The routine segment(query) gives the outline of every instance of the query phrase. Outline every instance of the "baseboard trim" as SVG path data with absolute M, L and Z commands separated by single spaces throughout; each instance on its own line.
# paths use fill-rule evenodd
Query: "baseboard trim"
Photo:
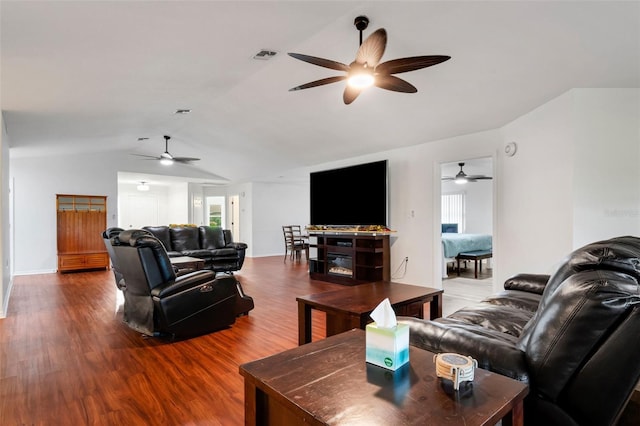
M 15 271 L 14 276 L 31 275 L 48 274 L 53 273 L 57 273 L 57 269 L 48 269 L 46 270 L 22 271 L 16 272 Z

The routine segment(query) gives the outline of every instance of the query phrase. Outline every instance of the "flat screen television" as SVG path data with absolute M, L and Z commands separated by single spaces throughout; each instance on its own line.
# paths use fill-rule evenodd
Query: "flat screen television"
M 387 226 L 388 198 L 388 169 L 387 160 L 379 161 L 330 170 L 314 172 L 310 174 L 310 225 L 339 226 L 378 225 Z

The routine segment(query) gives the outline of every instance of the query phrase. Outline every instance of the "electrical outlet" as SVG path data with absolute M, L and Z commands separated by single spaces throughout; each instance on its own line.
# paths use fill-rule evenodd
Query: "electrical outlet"
M 408 256 L 405 257 L 405 262 L 409 263 L 408 262 Z

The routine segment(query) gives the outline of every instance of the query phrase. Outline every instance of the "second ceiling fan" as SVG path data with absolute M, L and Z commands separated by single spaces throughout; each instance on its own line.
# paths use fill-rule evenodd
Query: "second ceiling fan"
M 295 91 L 347 80 L 349 80 L 343 94 L 343 100 L 346 105 L 352 103 L 363 90 L 372 85 L 387 90 L 408 93 L 417 93 L 417 88 L 408 82 L 393 75 L 416 70 L 435 65 L 450 59 L 450 56 L 440 55 L 407 57 L 379 63 L 385 51 L 387 40 L 387 34 L 385 29 L 381 28 L 372 33 L 366 40 L 362 41 L 362 31 L 368 27 L 369 19 L 365 16 L 359 16 L 355 18 L 354 24 L 360 33 L 360 45 L 354 61 L 348 65 L 335 61 L 297 53 L 288 53 L 292 57 L 316 65 L 327 68 L 346 72 L 346 75 L 325 78 L 294 87 L 289 91 Z
M 453 177 L 448 176 L 442 177 L 442 181 L 453 181 L 458 184 L 464 184 L 468 182 L 475 182 L 479 180 L 491 180 L 493 177 L 482 175 L 467 175 L 463 170 L 465 163 L 462 162 L 457 164 L 460 168 L 460 171 Z
M 168 142 L 171 138 L 170 136 L 164 135 L 165 143 L 165 151 L 159 156 L 152 156 L 140 154 L 135 154 L 133 155 L 144 157 L 148 159 L 155 160 L 159 160 L 161 164 L 166 165 L 170 165 L 175 162 L 188 164 L 194 161 L 199 161 L 199 158 L 189 157 L 180 157 L 174 156 L 168 152 Z

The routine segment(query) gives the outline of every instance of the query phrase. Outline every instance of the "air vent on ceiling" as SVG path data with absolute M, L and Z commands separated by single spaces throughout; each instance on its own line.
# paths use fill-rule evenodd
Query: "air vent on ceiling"
M 270 59 L 276 55 L 277 53 L 276 51 L 263 49 L 259 52 L 253 56 L 253 59 L 266 60 Z

